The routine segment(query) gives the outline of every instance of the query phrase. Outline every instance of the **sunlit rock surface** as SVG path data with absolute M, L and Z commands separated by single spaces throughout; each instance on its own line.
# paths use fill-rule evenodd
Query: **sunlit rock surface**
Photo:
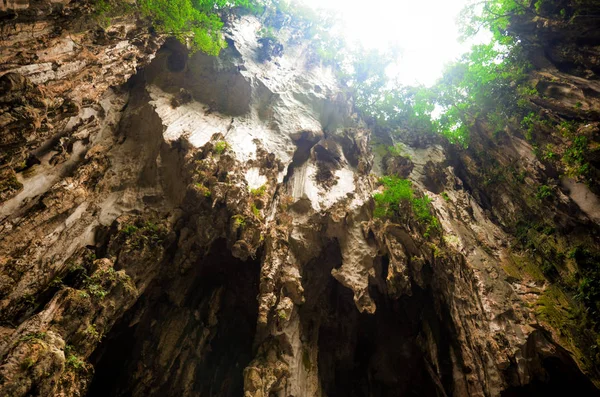
M 501 146 L 490 143 L 484 128 L 469 150 L 459 151 L 435 137 L 415 137 L 408 133 L 401 143 L 403 160 L 383 158 L 370 145 L 373 132 L 353 114 L 352 103 L 330 69 L 311 59 L 306 43 L 286 44 L 283 56 L 264 62 L 258 41 L 259 19 L 247 16 L 235 19 L 225 30 L 229 46 L 218 58 L 190 53 L 179 43 L 152 36 L 140 20 L 116 19 L 108 30 L 87 31 L 85 5 L 15 1 L 0 6 L 16 12 L 15 23 L 1 40 L 0 121 L 2 128 L 0 235 L 0 394 L 10 396 L 354 396 L 506 396 L 560 392 L 596 395 L 597 370 L 586 362 L 584 347 L 565 339 L 559 324 L 539 315 L 539 300 L 552 288 L 524 250 L 514 246 L 509 223 L 519 215 L 537 214 L 521 198 L 534 194 L 531 187 L 516 188 L 501 180 L 489 185 L 481 173 L 488 161 L 504 168 L 516 162 L 527 171 L 529 185 L 545 177 L 545 167 L 535 157 L 532 147 L 517 135 L 508 135 Z M 428 194 L 442 230 L 430 233 L 409 214 L 400 225 L 371 217 L 377 176 L 385 172 L 411 178 L 417 194 Z M 556 215 L 578 229 L 598 230 L 599 200 L 585 184 L 566 178 Z M 548 89 L 566 109 L 574 99 L 598 111 L 592 79 L 565 76 L 571 85 Z

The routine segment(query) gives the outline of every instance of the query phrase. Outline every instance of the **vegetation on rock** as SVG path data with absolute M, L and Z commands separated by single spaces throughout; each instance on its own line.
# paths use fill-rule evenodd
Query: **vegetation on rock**
M 145 16 L 151 19 L 154 27 L 158 32 L 175 37 L 184 43 L 189 44 L 192 51 L 199 51 L 216 56 L 227 45 L 222 35 L 223 22 L 219 13 L 226 9 L 241 7 L 255 11 L 259 5 L 253 0 L 140 0 L 137 4 L 137 9 Z M 111 16 L 128 12 L 135 6 L 120 0 L 99 0 L 94 5 L 96 18 L 102 26 L 109 26 Z
M 412 181 L 393 176 L 385 176 L 378 179 L 384 189 L 382 193 L 377 193 L 373 196 L 375 203 L 374 217 L 379 218 L 402 219 L 406 218 L 406 215 L 412 213 L 416 220 L 426 226 L 426 230 L 424 234 L 427 237 L 432 230 L 439 228 L 439 222 L 435 216 L 431 213 L 429 206 L 431 200 L 426 194 L 421 197 L 415 197 L 415 193 L 412 187 Z

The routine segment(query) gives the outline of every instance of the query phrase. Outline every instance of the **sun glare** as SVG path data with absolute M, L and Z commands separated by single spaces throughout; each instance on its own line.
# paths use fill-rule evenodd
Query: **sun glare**
M 462 8 L 467 4 L 468 0 L 308 0 L 301 0 L 305 4 L 312 7 L 333 10 L 342 22 L 344 35 L 350 43 L 358 43 L 368 48 L 386 49 L 394 46 L 399 49 L 400 55 L 397 64 L 392 67 L 390 71 L 402 84 L 409 85 L 423 84 L 430 87 L 442 74 L 444 65 L 454 60 L 462 54 L 468 51 L 473 42 L 460 43 L 457 19 Z M 478 42 L 484 40 L 479 37 Z

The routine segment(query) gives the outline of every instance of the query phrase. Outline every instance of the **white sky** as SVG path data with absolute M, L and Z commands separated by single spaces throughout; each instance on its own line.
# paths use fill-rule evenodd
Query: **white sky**
M 441 76 L 444 65 L 468 50 L 472 43 L 458 43 L 459 32 L 456 22 L 457 16 L 469 0 L 301 0 L 306 4 L 314 8 L 334 9 L 345 25 L 345 35 L 350 42 L 358 41 L 366 47 L 384 49 L 396 44 L 401 50 L 400 59 L 393 72 L 403 84 L 410 85 L 420 84 L 431 85 Z

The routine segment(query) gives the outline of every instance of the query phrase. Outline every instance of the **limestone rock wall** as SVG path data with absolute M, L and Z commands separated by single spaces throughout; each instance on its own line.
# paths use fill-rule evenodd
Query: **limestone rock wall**
M 421 395 L 491 396 L 564 391 L 596 394 L 594 367 L 586 366 L 578 346 L 565 340 L 558 325 L 541 317 L 534 304 L 553 284 L 526 272 L 531 253 L 515 246 L 508 222 L 518 212 L 537 214 L 517 198 L 533 189 L 543 169 L 528 144 L 515 133 L 502 147 L 490 146 L 483 131 L 469 151 L 459 152 L 434 138 L 408 136 L 402 141 L 407 157 L 398 167 L 412 180 L 418 194 L 429 194 L 442 230 L 430 232 L 408 212 L 400 225 L 372 218 L 377 173 L 394 165 L 373 155 L 370 130 L 352 113 L 352 104 L 330 69 L 315 61 L 305 43 L 285 43 L 283 55 L 266 57 L 257 36 L 261 21 L 245 15 L 230 22 L 225 32 L 229 46 L 218 58 L 189 53 L 180 43 L 152 36 L 135 15 L 114 19 L 107 29 L 91 21 L 85 3 L 6 3 L 14 16 L 2 47 L 1 99 L 3 185 L 0 212 L 0 394 L 12 396 L 84 395 L 95 396 L 372 396 Z M 516 192 L 484 184 L 478 162 L 481 148 L 488 149 L 488 161 L 521 161 L 531 172 L 531 182 Z M 562 195 L 557 215 L 582 227 L 597 228 L 592 191 L 585 200 Z

